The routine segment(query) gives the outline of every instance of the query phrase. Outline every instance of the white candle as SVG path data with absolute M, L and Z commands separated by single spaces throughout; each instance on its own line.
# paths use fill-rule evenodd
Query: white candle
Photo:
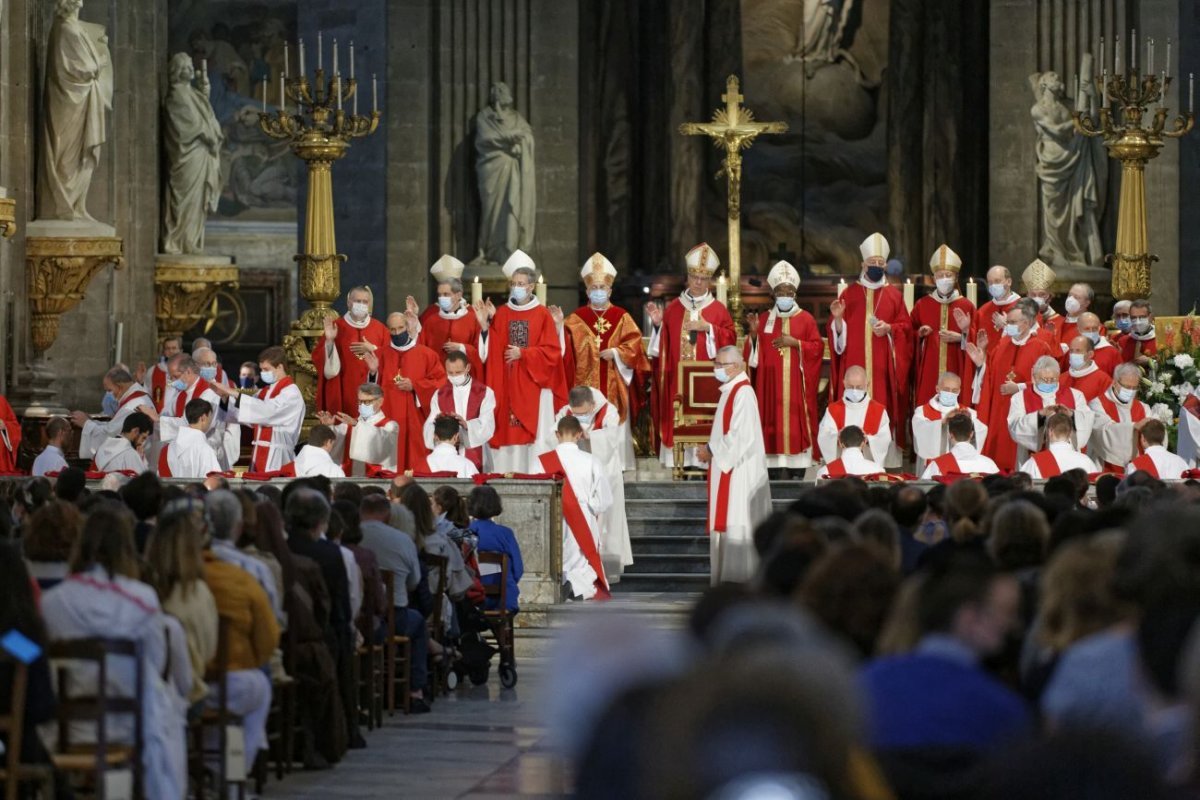
M 284 48 L 284 66 L 283 73 L 285 77 L 289 75 L 289 46 L 285 41 Z
M 352 104 L 352 114 L 357 117 L 357 99 L 358 95 L 356 86 L 353 87 Z M 351 79 L 351 80 L 353 84 L 353 79 Z
M 911 312 L 913 308 L 915 300 L 915 287 L 910 279 L 906 278 L 903 290 L 904 301 L 909 312 Z
M 281 73 L 279 83 L 279 105 L 281 111 L 286 111 L 286 99 L 285 80 L 283 75 Z
M 300 40 L 298 45 L 299 55 L 299 72 L 302 79 L 306 75 L 305 60 L 305 49 L 303 40 Z
M 378 110 L 377 93 L 377 86 L 376 77 L 374 73 L 372 76 L 372 96 L 373 102 L 372 111 L 375 112 Z
M 1121 53 L 1121 38 L 1119 34 L 1115 40 L 1115 52 L 1114 77 L 1122 75 Z
M 1105 38 L 1102 34 L 1100 37 L 1099 52 L 1099 62 L 1102 68 L 1106 68 L 1106 62 L 1105 58 L 1106 54 Z
M 1188 112 L 1189 114 L 1193 113 L 1194 87 L 1194 73 L 1189 73 L 1189 95 Z
M 1102 71 L 1102 91 L 1103 97 L 1102 104 L 1103 108 L 1109 108 L 1108 85 L 1107 67 Z
M 543 276 L 539 275 L 535 289 L 536 295 L 540 303 L 545 305 L 547 301 L 547 287 L 544 281 Z
M 335 75 L 339 74 L 338 44 L 336 37 L 333 40 L 333 72 Z
M 355 63 L 354 44 L 352 39 L 349 46 L 350 68 L 349 76 L 352 81 L 355 77 Z
M 335 90 L 337 98 L 337 109 L 340 113 L 343 109 L 342 104 L 342 87 L 340 74 L 335 77 Z
M 724 305 L 728 305 L 728 284 L 725 275 L 722 274 L 718 279 L 716 287 L 717 300 Z
M 1154 39 L 1148 39 L 1147 48 L 1148 52 L 1147 57 L 1147 75 L 1153 75 L 1154 71 Z
M 838 282 L 837 287 L 837 296 L 839 299 L 847 288 L 847 284 L 844 278 L 840 278 Z
M 123 322 L 117 322 L 116 331 L 116 337 L 115 356 L 114 363 L 122 363 L 123 337 Z
M 1171 63 L 1171 52 L 1172 42 L 1170 37 L 1167 37 L 1167 44 L 1165 70 L 1167 74 L 1170 74 L 1172 64 Z
M 972 276 L 968 281 L 967 288 L 967 298 L 972 305 L 977 305 L 978 298 L 977 291 L 977 285 Z
M 318 31 L 318 54 L 317 69 L 322 71 L 323 65 L 323 36 L 321 31 Z
M 482 286 L 478 276 L 475 276 L 471 285 L 471 300 L 473 304 L 481 302 L 483 298 Z
M 262 81 L 262 110 L 265 114 L 267 110 L 267 79 L 265 76 Z

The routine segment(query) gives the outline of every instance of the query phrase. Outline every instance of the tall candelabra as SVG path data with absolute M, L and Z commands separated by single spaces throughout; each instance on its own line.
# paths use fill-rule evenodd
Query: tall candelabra
M 262 83 L 263 110 L 260 116 L 260 127 L 269 137 L 288 141 L 294 153 L 307 164 L 308 192 L 305 222 L 304 251 L 293 258 L 300 264 L 299 290 L 309 307 L 293 322 L 283 344 L 289 359 L 290 373 L 304 395 L 311 415 L 315 398 L 316 372 L 311 360 L 311 346 L 323 333 L 325 318 L 337 316 L 330 306 L 340 294 L 340 265 L 347 257 L 336 250 L 331 163 L 344 157 L 352 139 L 368 136 L 377 130 L 379 122 L 377 83 L 372 77 L 372 110 L 369 116 L 357 114 L 357 82 L 355 75 L 353 42 L 349 46 L 350 74 L 344 78 L 338 67 L 338 41 L 333 41 L 333 70 L 327 74 L 323 66 L 322 36 L 318 33 L 317 68 L 311 83 L 306 72 L 304 41 L 299 43 L 299 76 L 288 75 L 288 53 L 285 47 L 285 70 L 279 82 L 279 102 L 274 111 L 267 110 L 267 80 Z
M 1121 39 L 1117 39 L 1114 55 L 1113 74 L 1109 76 L 1103 37 L 1100 44 L 1102 70 L 1095 80 L 1097 90 L 1102 99 L 1098 119 L 1087 111 L 1076 111 L 1073 116 L 1076 129 L 1086 137 L 1102 136 L 1110 157 L 1121 161 L 1122 171 L 1116 246 L 1109 258 L 1113 270 L 1112 289 L 1115 299 L 1149 298 L 1151 291 L 1151 263 L 1159 259 L 1149 251 L 1144 169 L 1147 163 L 1159 154 L 1165 139 L 1181 137 L 1193 129 L 1193 79 L 1190 75 L 1188 112 L 1177 114 L 1168 130 L 1167 92 L 1174 79 L 1169 75 L 1171 46 L 1168 38 L 1166 63 L 1160 73 L 1154 71 L 1154 39 L 1146 39 L 1145 75 L 1137 69 L 1139 44 L 1135 30 L 1130 38 L 1129 68 L 1123 70 Z

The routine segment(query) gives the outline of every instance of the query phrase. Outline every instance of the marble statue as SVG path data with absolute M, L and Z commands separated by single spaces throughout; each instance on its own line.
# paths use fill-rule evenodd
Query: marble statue
M 489 104 L 474 117 L 477 182 L 480 202 L 480 220 L 476 263 L 504 263 L 515 249 L 531 250 L 535 231 L 536 197 L 534 166 L 534 138 L 530 125 L 513 107 L 512 93 L 506 84 L 500 82 L 492 85 L 489 95 Z
M 58 0 L 47 46 L 38 213 L 39 219 L 95 221 L 86 210 L 87 194 L 103 145 L 106 141 L 106 112 L 112 109 L 113 87 L 112 70 L 107 37 L 102 26 L 80 21 L 78 17 L 83 0 Z
M 223 134 L 209 99 L 210 87 L 207 74 L 196 75 L 191 56 L 181 52 L 172 57 L 169 67 L 169 87 L 163 109 L 163 130 L 167 172 L 162 225 L 162 252 L 170 254 L 197 254 L 203 251 L 205 222 L 208 211 L 216 211 L 221 189 L 221 150 Z
M 1103 176 L 1107 163 L 1098 141 L 1077 135 L 1072 116 L 1072 110 L 1066 103 L 1064 85 L 1058 74 L 1054 71 L 1030 75 L 1029 81 L 1037 99 L 1030 112 L 1037 135 L 1036 154 L 1036 173 L 1040 184 L 1043 239 L 1038 255 L 1056 267 L 1101 265 L 1104 257 L 1099 231 L 1099 221 L 1103 200 Z M 1093 89 L 1090 76 L 1081 82 L 1080 96 L 1076 100 L 1077 106 L 1086 110 Z M 1086 62 L 1082 74 L 1090 74 Z
M 857 0 L 802 0 L 803 11 L 793 51 L 784 58 L 785 64 L 803 60 L 811 68 L 824 63 L 832 63 L 849 56 L 842 45 L 849 19 Z

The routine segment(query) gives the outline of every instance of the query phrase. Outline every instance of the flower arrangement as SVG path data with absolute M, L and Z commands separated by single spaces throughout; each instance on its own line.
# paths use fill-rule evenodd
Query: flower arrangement
M 1176 413 L 1185 398 L 1200 386 L 1200 323 L 1196 320 L 1194 312 L 1185 317 L 1164 321 L 1159 328 L 1157 337 L 1158 349 L 1142 378 L 1140 397 L 1150 408 L 1151 414 L 1167 426 L 1171 443 L 1175 442 L 1177 424 Z

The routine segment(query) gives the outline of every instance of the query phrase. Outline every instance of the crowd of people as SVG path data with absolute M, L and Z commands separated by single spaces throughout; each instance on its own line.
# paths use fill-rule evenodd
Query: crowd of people
M 52 482 L 42 477 L 4 484 L 9 494 L 0 499 L 0 572 L 5 590 L 0 601 L 0 635 L 16 631 L 33 644 L 21 759 L 48 765 L 61 742 L 42 725 L 56 719 L 55 687 L 45 649 L 53 642 L 94 638 L 131 640 L 140 644 L 143 667 L 141 763 L 145 798 L 183 798 L 216 767 L 210 760 L 189 775 L 188 728 L 220 703 L 242 723 L 246 771 L 268 756 L 268 723 L 276 687 L 290 683 L 304 700 L 296 705 L 301 730 L 293 753 L 283 753 L 283 738 L 272 747 L 271 758 L 322 770 L 341 760 L 347 750 L 367 746 L 361 728 L 371 706 L 360 694 L 354 660 L 392 635 L 408 637 L 411 649 L 409 697 L 394 704 L 413 713 L 429 713 L 438 687 L 451 670 L 465 668 L 459 643 L 473 635 L 485 680 L 492 648 L 481 637 L 484 609 L 497 606 L 485 586 L 505 580 L 507 611 L 517 613 L 523 564 L 515 533 L 502 524 L 503 506 L 492 486 L 476 486 L 466 498 L 448 485 L 432 491 L 402 475 L 387 488 L 315 477 L 294 479 L 283 486 L 232 489 L 215 474 L 202 483 L 166 484 L 149 471 L 123 482 L 106 478 L 103 487 L 90 492 L 81 469 L 67 468 Z M 135 691 L 132 659 L 111 656 L 108 689 L 128 697 Z M 9 713 L 14 661 L 0 660 L 0 714 Z M 110 742 L 133 742 L 128 718 L 114 715 L 107 732 Z M 480 552 L 506 554 L 509 571 L 480 569 Z M 72 672 L 73 694 L 94 692 L 95 673 Z M 70 776 L 57 775 L 57 797 L 72 797 Z M 446 559 L 443 571 L 429 555 Z M 225 644 L 218 664 L 218 640 Z

